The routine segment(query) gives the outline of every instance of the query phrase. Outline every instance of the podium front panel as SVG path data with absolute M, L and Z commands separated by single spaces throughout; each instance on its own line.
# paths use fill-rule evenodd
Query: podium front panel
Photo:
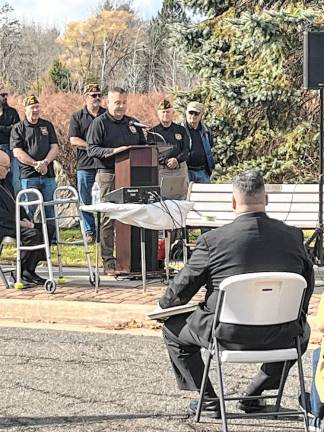
M 159 184 L 158 179 L 158 153 L 156 147 L 152 146 L 134 146 L 117 155 L 115 159 L 115 188 L 135 186 L 155 186 Z M 116 270 L 124 273 L 141 272 L 140 236 L 140 229 L 116 222 Z M 158 245 L 158 231 L 146 230 L 145 234 L 146 238 L 146 261 L 147 271 L 154 271 L 158 270 L 158 259 L 157 255 Z

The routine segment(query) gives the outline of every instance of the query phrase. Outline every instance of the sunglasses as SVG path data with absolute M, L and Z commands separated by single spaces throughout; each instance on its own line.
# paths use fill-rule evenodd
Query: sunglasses
M 90 97 L 95 98 L 101 98 L 101 94 L 99 93 L 91 93 L 93 94 L 88 94 Z
M 196 116 L 198 116 L 202 113 L 194 111 L 193 111 L 189 111 L 188 114 Z
M 7 97 L 8 95 L 8 93 L 0 93 L 0 96 L 3 97 Z

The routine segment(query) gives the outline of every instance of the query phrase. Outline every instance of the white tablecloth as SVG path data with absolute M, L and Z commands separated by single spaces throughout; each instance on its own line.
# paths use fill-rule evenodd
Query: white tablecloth
M 166 201 L 149 204 L 116 204 L 107 202 L 94 205 L 83 205 L 79 207 L 83 211 L 108 213 L 110 218 L 114 219 L 126 224 L 136 226 L 142 228 L 154 230 L 169 230 L 184 227 L 187 215 L 194 205 L 192 202 L 180 200 L 166 200 Z

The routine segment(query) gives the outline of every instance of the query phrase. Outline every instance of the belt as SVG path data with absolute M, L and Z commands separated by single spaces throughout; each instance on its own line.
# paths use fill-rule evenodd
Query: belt
M 104 168 L 100 168 L 96 171 L 103 173 L 113 173 L 115 172 L 114 169 Z
M 188 169 L 191 170 L 195 171 L 206 170 L 206 165 L 202 165 L 200 166 L 188 166 Z

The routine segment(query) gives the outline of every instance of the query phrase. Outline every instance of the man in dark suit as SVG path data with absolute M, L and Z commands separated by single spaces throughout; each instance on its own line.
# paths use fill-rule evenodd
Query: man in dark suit
M 165 322 L 163 333 L 179 388 L 185 390 L 200 390 L 204 366 L 200 351 L 201 347 L 208 347 L 218 294 L 218 288 L 221 281 L 230 276 L 245 273 L 271 271 L 280 271 L 298 273 L 305 277 L 307 284 L 306 294 L 303 305 L 301 322 L 264 327 L 256 327 L 229 325 L 218 326 L 217 334 L 223 346 L 236 349 L 279 348 L 288 344 L 298 334 L 302 334 L 302 350 L 306 350 L 310 332 L 306 317 L 309 302 L 314 286 L 314 277 L 312 265 L 304 248 L 302 231 L 277 220 L 269 218 L 264 211 L 267 201 L 262 174 L 256 170 L 249 170 L 238 175 L 233 182 L 233 208 L 237 216 L 232 223 L 204 234 L 199 239 L 189 262 L 175 278 L 159 302 L 162 309 L 187 303 L 198 291 L 202 286 L 206 285 L 207 290 L 204 302 L 192 314 L 182 314 L 170 318 Z M 265 363 L 243 394 L 252 396 L 259 395 L 265 390 L 276 389 L 279 385 L 283 363 Z M 262 399 L 239 402 L 239 408 L 247 412 L 260 411 L 265 408 Z M 220 417 L 219 404 L 214 401 L 208 401 L 203 404 L 203 414 L 215 418 Z M 208 380 L 205 397 L 210 399 L 216 397 L 212 384 Z M 195 414 L 198 402 L 195 400 L 190 403 L 189 412 Z M 252 310 L 257 305 L 250 305 Z
M 0 232 L 0 244 L 5 236 L 16 238 L 16 213 L 15 200 L 12 185 L 6 178 L 10 168 L 10 158 L 4 151 L 0 150 Z M 38 275 L 35 271 L 37 265 L 39 261 L 45 259 L 44 249 L 30 251 L 21 250 L 21 277 L 25 287 L 31 284 L 44 284 L 45 280 Z M 43 243 L 43 238 L 41 230 L 36 228 L 34 223 L 29 220 L 23 207 L 21 207 L 21 218 L 20 222 L 21 236 L 22 243 L 27 246 L 31 246 L 38 245 Z M 54 230 L 50 229 L 49 238 L 53 235 Z

